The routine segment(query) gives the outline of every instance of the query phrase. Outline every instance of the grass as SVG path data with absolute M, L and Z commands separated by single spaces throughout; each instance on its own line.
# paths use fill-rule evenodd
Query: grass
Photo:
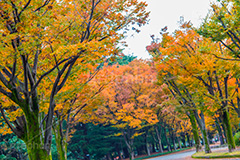
M 174 151 L 169 151 L 171 152 L 167 151 L 169 152 L 158 153 L 153 155 L 141 157 L 139 158 L 135 158 L 135 160 L 141 160 L 149 158 L 158 157 L 159 156 L 168 154 L 181 151 L 193 148 L 191 147 L 188 148 L 178 149 Z
M 240 151 L 235 151 L 230 153 L 228 152 L 219 152 L 209 153 L 205 154 L 205 152 L 199 152 L 192 155 L 192 158 L 227 158 L 240 157 Z

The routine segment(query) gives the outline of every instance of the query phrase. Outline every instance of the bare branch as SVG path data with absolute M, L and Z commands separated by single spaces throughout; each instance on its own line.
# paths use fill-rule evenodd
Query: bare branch
M 15 77 L 16 70 L 16 66 L 17 62 L 16 55 L 14 58 L 14 62 L 12 70 L 12 74 L 10 78 L 10 82 L 13 82 Z
M 230 38 L 232 41 L 236 46 L 237 47 L 240 49 L 240 47 L 235 40 L 235 38 L 238 42 L 239 43 L 240 43 L 240 39 L 230 30 L 228 30 L 226 25 L 224 23 L 222 19 L 217 13 L 215 9 L 213 7 L 213 10 L 215 13 L 218 19 L 222 25 L 225 30 L 227 34 Z
M 70 64 L 68 68 L 67 72 L 60 85 L 57 86 L 56 91 L 57 92 L 63 87 L 67 80 L 67 79 L 69 76 L 71 72 L 72 68 L 78 57 L 74 57 L 76 58 L 71 61 L 69 61 L 69 64 Z M 66 66 L 68 65 L 68 63 L 66 64 L 65 65 L 63 68 L 61 73 L 60 72 L 61 76 L 65 70 L 64 68 Z
M 6 96 L 9 97 L 11 97 L 11 93 L 9 91 L 8 93 L 5 89 L 4 90 L 2 86 L 0 86 L 0 92 Z
M 6 116 L 4 112 L 4 109 L 2 108 L 2 104 L 0 104 L 0 109 L 2 116 L 4 120 L 12 131 L 20 138 L 22 137 L 23 133 L 17 130 L 11 123 Z
M 24 7 L 23 8 L 18 15 L 20 17 L 23 12 L 29 5 L 31 1 L 32 0 L 28 0 L 28 1 Z
M 0 81 L 8 88 L 9 88 L 7 79 L 6 79 L 4 75 L 0 72 Z
M 32 70 L 34 80 L 36 81 L 37 65 L 38 65 L 38 57 L 41 51 L 38 49 L 37 49 L 34 60 L 34 64 Z
M 24 91 L 25 98 L 27 101 L 28 104 L 29 102 L 30 96 L 29 95 L 28 80 L 28 73 L 27 69 L 28 71 L 27 67 L 28 63 L 27 65 L 27 60 L 25 56 L 21 55 L 22 62 L 23 66 L 24 74 L 24 87 L 25 93 Z
M 53 68 L 46 72 L 42 75 L 40 77 L 36 83 L 33 87 L 33 91 L 34 91 L 44 77 L 46 76 L 56 69 L 58 66 L 59 65 L 67 61 L 73 57 L 69 57 L 69 58 L 63 60 L 58 63 L 58 65 L 55 65 Z
M 214 54 L 213 54 L 216 58 L 224 60 L 235 61 L 240 61 L 240 59 L 232 59 L 228 58 L 220 57 Z
M 44 4 L 36 9 L 35 8 L 34 12 L 39 11 L 44 7 L 49 4 L 50 0 L 45 0 Z

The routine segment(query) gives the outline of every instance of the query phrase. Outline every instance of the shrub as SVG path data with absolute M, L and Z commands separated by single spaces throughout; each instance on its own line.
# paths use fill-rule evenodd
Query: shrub
M 240 132 L 238 132 L 234 135 L 234 139 L 236 146 L 240 146 Z

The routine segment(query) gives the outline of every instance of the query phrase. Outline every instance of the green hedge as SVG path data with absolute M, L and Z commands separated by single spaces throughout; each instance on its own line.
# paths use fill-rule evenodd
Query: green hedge
M 236 146 L 240 146 L 240 132 L 237 132 L 234 136 L 234 138 Z

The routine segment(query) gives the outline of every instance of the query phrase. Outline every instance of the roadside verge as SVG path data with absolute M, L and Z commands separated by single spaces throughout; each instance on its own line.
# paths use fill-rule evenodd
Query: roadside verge
M 240 157 L 240 151 L 235 151 L 230 153 L 228 152 L 216 152 L 205 154 L 205 152 L 199 152 L 192 155 L 192 158 L 201 159 L 208 159 L 223 158 L 233 158 Z

